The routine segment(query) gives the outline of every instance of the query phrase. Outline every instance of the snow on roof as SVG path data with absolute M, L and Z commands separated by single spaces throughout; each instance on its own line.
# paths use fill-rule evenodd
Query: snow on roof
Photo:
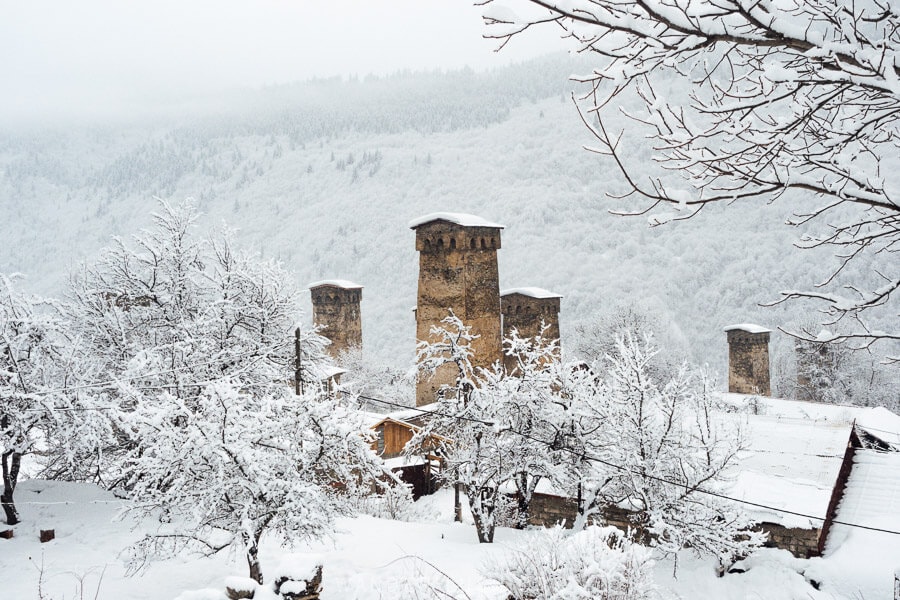
M 425 464 L 426 458 L 418 456 L 412 457 L 399 456 L 397 457 L 383 460 L 384 464 L 388 469 L 392 469 Z
M 891 573 L 897 569 L 897 558 L 900 554 L 900 536 L 882 531 L 877 531 L 843 525 L 835 521 L 892 531 L 900 531 L 900 453 L 857 448 L 842 499 L 838 505 L 828 536 L 824 553 L 828 568 L 837 573 L 845 592 L 841 597 L 891 598 Z
M 875 407 L 861 412 L 856 418 L 856 422 L 859 427 L 878 438 L 896 447 L 900 448 L 900 417 L 884 407 Z
M 320 368 L 320 370 L 324 378 L 331 378 L 342 374 L 347 373 L 347 369 L 346 369 L 332 365 L 327 365 Z
M 755 503 L 824 518 L 843 458 L 853 423 L 877 423 L 887 441 L 892 441 L 891 435 L 900 436 L 900 417 L 884 409 L 814 403 L 773 398 L 756 398 L 757 414 L 735 413 L 732 418 L 746 419 L 744 430 L 747 449 L 742 453 L 732 473 L 736 477 L 729 495 Z M 765 509 L 748 507 L 748 512 L 758 520 L 777 523 L 787 527 L 821 528 L 823 520 L 805 518 Z M 747 401 L 750 396 L 724 393 L 723 398 L 733 404 Z
M 364 287 L 348 280 L 336 279 L 326 280 L 319 281 L 309 284 L 308 288 L 313 289 L 319 287 L 328 286 L 346 289 L 361 289 Z
M 417 218 L 410 221 L 408 226 L 412 229 L 433 221 L 442 220 L 466 227 L 486 227 L 504 229 L 503 225 L 491 222 L 477 216 L 463 213 L 435 212 Z
M 378 424 L 384 419 L 385 415 L 381 413 L 371 411 L 363 410 L 358 410 L 357 412 L 360 416 L 365 426 L 370 428 L 374 427 Z
M 729 495 L 751 502 L 785 510 L 824 518 L 839 471 L 850 430 L 849 424 L 841 423 L 805 422 L 799 419 L 784 419 L 766 416 L 750 416 L 745 431 L 748 446 L 738 459 L 735 481 Z M 760 521 L 773 522 L 787 527 L 808 528 L 820 528 L 823 521 L 796 516 L 773 510 L 747 506 L 748 512 Z
M 853 468 L 848 479 L 843 497 L 838 507 L 836 517 L 839 521 L 875 527 L 897 529 L 900 525 L 900 452 L 888 452 L 866 449 L 856 449 L 853 461 Z
M 405 409 L 399 409 L 388 412 L 384 416 L 397 421 L 409 423 L 409 422 L 423 417 L 430 416 L 431 412 L 439 408 L 438 404 L 436 403 L 417 407 L 412 407 Z
M 563 298 L 562 295 L 537 287 L 521 287 L 517 288 L 511 288 L 500 292 L 501 296 L 516 294 L 520 294 L 526 296 L 538 299 L 559 298 Z
M 759 325 L 747 323 L 737 324 L 726 326 L 722 329 L 727 332 L 734 330 L 738 330 L 745 331 L 751 333 L 770 333 L 772 330 Z

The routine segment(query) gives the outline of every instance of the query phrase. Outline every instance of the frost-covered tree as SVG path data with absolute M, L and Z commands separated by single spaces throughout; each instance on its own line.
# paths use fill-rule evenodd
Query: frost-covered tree
M 162 201 L 153 226 L 128 239 L 116 238 L 93 264 L 83 266 L 72 278 L 66 310 L 67 328 L 81 346 L 79 372 L 84 381 L 108 383 L 93 394 L 99 403 L 127 409 L 166 391 L 180 398 L 198 398 L 204 384 L 237 374 L 246 383 L 270 382 L 274 376 L 287 383 L 294 378 L 296 360 L 292 335 L 300 315 L 298 291 L 278 264 L 234 248 L 228 229 L 205 238 L 196 233 L 197 213 L 190 202 L 174 207 Z M 323 373 L 325 339 L 301 327 L 301 378 L 308 382 L 320 381 Z M 127 430 L 118 429 L 118 446 L 128 448 Z M 111 447 L 102 455 L 107 462 L 115 459 L 116 448 Z M 104 474 L 104 467 L 85 463 L 83 467 Z
M 566 0 L 484 0 L 487 35 L 504 43 L 534 26 L 554 26 L 576 51 L 592 54 L 598 62 L 592 73 L 575 78 L 588 86 L 579 103 L 581 117 L 595 138 L 597 152 L 610 156 L 626 185 L 622 197 L 636 196 L 644 202 L 624 213 L 651 214 L 651 224 L 690 218 L 708 204 L 760 199 L 773 202 L 784 195 L 799 207 L 790 223 L 817 226 L 819 231 L 802 235 L 798 247 L 834 246 L 838 266 L 822 268 L 820 289 L 783 291 L 783 297 L 820 300 L 829 321 L 848 324 L 828 341 L 852 340 L 859 345 L 900 340 L 895 312 L 882 320 L 883 328 L 867 321 L 872 309 L 887 304 L 900 285 L 895 254 L 900 238 L 900 11 L 890 0 L 789 0 L 785 2 L 750 0 Z M 660 170 L 647 169 L 644 157 L 631 156 L 624 148 L 631 140 L 648 138 Z M 870 278 L 845 267 L 864 256 L 876 261 Z M 798 200 L 803 194 L 817 200 L 814 205 Z
M 65 352 L 58 319 L 46 309 L 46 302 L 36 297 L 30 297 L 18 290 L 14 282 L 15 277 L 0 273 L 0 452 L 2 456 L 3 491 L 0 497 L 7 524 L 14 525 L 19 522 L 19 514 L 15 505 L 14 494 L 24 456 L 33 451 L 48 430 L 52 430 L 58 411 L 62 406 L 61 392 L 53 390 L 61 385 Z
M 687 546 L 698 553 L 716 556 L 724 563 L 747 553 L 762 542 L 762 535 L 752 530 L 753 522 L 736 503 L 703 492 L 727 493 L 728 472 L 742 446 L 740 427 L 733 421 L 725 421 L 715 408 L 710 383 L 704 374 L 684 368 L 664 381 L 654 379 L 651 367 L 656 350 L 648 340 L 626 335 L 617 339 L 617 354 L 610 359 L 608 371 L 592 394 L 574 399 L 582 416 L 579 425 L 586 428 L 582 437 L 588 450 L 579 477 L 583 495 L 583 518 L 595 513 L 601 516 L 606 507 L 620 507 L 630 511 L 638 534 L 648 534 L 656 547 L 665 553 L 673 554 Z
M 646 335 L 652 335 L 667 352 L 655 354 L 651 367 L 657 377 L 665 377 L 677 371 L 690 351 L 689 345 L 683 334 L 671 319 L 667 319 L 662 313 L 638 302 L 619 303 L 610 310 L 575 326 L 575 332 L 570 354 L 574 359 L 583 361 L 589 364 L 604 364 L 607 356 L 614 356 L 617 352 L 616 338 L 628 334 L 641 338 Z
M 900 384 L 900 370 L 891 365 L 885 365 L 870 353 L 855 351 L 845 343 L 824 343 L 805 340 L 796 340 L 793 357 L 793 369 L 786 369 L 786 375 L 791 377 L 790 382 L 783 382 L 780 387 L 790 396 L 801 400 L 841 404 L 854 404 L 868 406 L 883 406 L 895 411 L 898 407 L 896 390 Z M 830 337 L 829 333 L 825 332 L 818 337 Z
M 492 542 L 499 510 L 508 502 L 504 489 L 517 492 L 517 526 L 524 528 L 528 523 L 530 501 L 541 479 L 554 479 L 558 474 L 556 454 L 545 441 L 554 439 L 557 427 L 549 418 L 558 407 L 552 403 L 554 380 L 552 365 L 558 362 L 558 346 L 552 341 L 522 339 L 514 331 L 505 342 L 505 351 L 517 358 L 517 368 L 512 376 L 498 363 L 493 368 L 474 371 L 470 361 L 473 333 L 452 312 L 443 322 L 443 327 L 434 327 L 431 332 L 437 341 L 420 345 L 420 364 L 429 373 L 448 363 L 455 364 L 459 373 L 455 387 L 446 389 L 434 405 L 427 424 L 409 444 L 411 450 L 434 439 L 431 434 L 436 433 L 449 440 L 440 447 L 446 463 L 442 473 L 446 481 L 462 488 L 466 493 L 480 542 Z
M 583 363 L 561 364 L 555 345 L 520 338 L 514 332 L 507 342 L 507 351 L 518 358 L 514 376 L 499 367 L 474 373 L 469 361 L 472 332 L 453 314 L 431 332 L 438 341 L 420 346 L 420 355 L 431 370 L 452 361 L 461 369 L 455 389 L 447 388 L 431 409 L 428 423 L 411 442 L 410 449 L 428 441 L 435 432 L 448 439 L 440 449 L 446 461 L 445 480 L 461 485 L 466 492 L 480 541 L 491 542 L 504 488 L 517 490 L 521 525 L 527 524 L 529 504 L 539 482 L 546 478 L 562 489 L 569 489 L 579 501 L 579 529 L 615 506 L 629 511 L 638 539 L 650 539 L 662 553 L 673 554 L 686 547 L 717 557 L 724 563 L 748 552 L 762 541 L 762 535 L 751 530 L 753 523 L 737 505 L 712 494 L 727 492 L 728 472 L 742 446 L 740 424 L 723 419 L 713 400 L 711 385 L 703 373 L 682 367 L 674 372 L 659 371 L 650 337 L 639 339 L 627 332 L 619 335 L 606 372 Z
M 504 340 L 504 352 L 516 358 L 515 368 L 510 372 L 498 369 L 484 374 L 479 392 L 490 397 L 491 401 L 501 407 L 498 426 L 507 431 L 507 435 L 517 439 L 518 446 L 510 469 L 516 493 L 517 507 L 517 526 L 524 529 L 529 523 L 531 502 L 538 485 L 544 480 L 559 484 L 566 481 L 565 472 L 561 465 L 567 457 L 561 450 L 570 438 L 571 429 L 569 421 L 571 403 L 561 382 L 560 372 L 566 368 L 560 364 L 558 340 L 547 339 L 544 334 L 548 328 L 543 326 L 541 334 L 533 338 L 521 338 L 514 328 Z
M 292 539 L 322 534 L 348 503 L 342 498 L 347 489 L 384 471 L 369 447 L 365 432 L 320 386 L 327 367 L 323 338 L 299 327 L 300 357 L 295 354 L 295 334 L 301 314 L 298 291 L 280 265 L 234 248 L 227 231 L 204 239 L 193 232 L 198 216 L 189 202 L 175 207 L 163 202 L 153 227 L 127 241 L 117 238 L 93 265 L 84 267 L 73 279 L 68 317 L 71 332 L 83 345 L 79 372 L 88 380 L 97 406 L 102 404 L 116 437 L 93 468 L 131 499 L 133 509 L 153 512 L 163 521 L 172 521 L 141 546 L 150 553 L 190 545 L 213 551 L 234 546 L 245 549 L 251 576 L 261 583 L 263 574 L 257 557 L 259 538 L 270 530 Z M 299 374 L 306 394 L 294 397 L 293 379 Z
M 478 382 L 471 361 L 473 353 L 471 342 L 478 337 L 451 310 L 440 326 L 433 326 L 430 331 L 433 341 L 421 341 L 417 348 L 417 363 L 421 376 L 431 376 L 444 365 L 451 364 L 457 369 L 454 385 L 443 385 L 426 424 L 407 445 L 407 453 L 430 444 L 438 443 L 440 447 L 436 449 L 444 458 L 445 465 L 441 472 L 444 482 L 454 486 L 457 519 L 460 519 L 460 491 L 465 492 L 474 520 L 479 541 L 492 543 L 496 521 L 496 512 L 500 499 L 500 487 L 509 477 L 509 472 L 503 469 L 509 462 L 510 448 L 502 443 L 498 432 L 490 419 L 496 416 L 496 405 L 485 401 L 485 396 L 475 393 Z
M 348 371 L 342 378 L 341 385 L 343 389 L 359 395 L 360 405 L 368 410 L 383 412 L 393 405 L 409 404 L 415 395 L 415 381 L 406 370 L 394 367 L 358 348 L 350 348 L 339 355 L 334 362 Z M 385 400 L 392 404 L 387 404 L 370 399 Z
M 200 395 L 192 399 L 180 398 L 166 391 L 140 409 L 126 413 L 121 419 L 132 437 L 139 441 L 124 463 L 131 511 L 159 518 L 160 526 L 137 545 L 135 558 L 148 558 L 185 549 L 213 553 L 230 547 L 244 550 L 251 578 L 263 584 L 263 571 L 258 554 L 261 537 L 275 534 L 289 543 L 330 533 L 336 516 L 349 512 L 352 498 L 381 478 L 390 479 L 373 453 L 357 414 L 315 390 L 296 397 L 290 387 L 278 381 L 251 386 L 234 376 L 204 386 Z

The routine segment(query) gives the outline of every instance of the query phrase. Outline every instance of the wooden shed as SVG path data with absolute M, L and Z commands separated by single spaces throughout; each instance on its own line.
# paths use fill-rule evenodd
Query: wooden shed
M 370 427 L 377 433 L 377 438 L 371 448 L 384 459 L 394 458 L 402 455 L 404 447 L 421 428 L 421 426 L 402 420 L 387 416 Z M 450 442 L 448 438 L 434 434 L 429 438 L 433 442 L 425 446 L 436 450 L 441 443 Z M 435 455 L 435 459 L 440 458 Z
M 447 438 L 434 434 L 430 437 L 422 456 L 408 461 L 402 455 L 405 446 L 421 428 L 421 426 L 388 416 L 383 418 L 370 427 L 378 435 L 371 448 L 384 459 L 387 465 L 405 481 L 411 485 L 414 499 L 434 492 L 437 487 L 434 475 L 442 469 L 443 462 L 438 451 L 439 445 L 451 441 Z

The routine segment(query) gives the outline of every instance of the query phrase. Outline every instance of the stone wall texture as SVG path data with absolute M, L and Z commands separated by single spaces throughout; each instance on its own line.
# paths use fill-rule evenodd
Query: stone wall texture
M 542 323 L 548 327 L 542 336 L 548 340 L 560 340 L 559 322 L 560 302 L 560 297 L 542 298 L 537 298 L 518 293 L 513 293 L 501 296 L 501 311 L 503 318 L 503 336 L 507 337 L 513 328 L 517 330 L 519 337 L 526 338 L 533 338 L 541 334 Z M 504 353 L 503 360 L 507 372 L 513 374 L 517 371 L 516 365 L 517 357 Z
M 440 220 L 416 226 L 416 247 L 420 260 L 416 316 L 417 326 L 416 335 L 417 341 L 438 341 L 430 332 L 432 326 L 439 326 L 450 310 L 479 337 L 472 343 L 474 367 L 488 367 L 501 358 L 501 324 L 497 251 L 500 247 L 500 228 L 463 226 Z M 455 385 L 458 372 L 453 363 L 442 366 L 431 378 L 419 378 L 416 387 L 416 403 L 420 406 L 434 402 L 442 385 Z
M 741 330 L 732 330 L 727 332 L 727 337 L 729 348 L 729 392 L 770 396 L 769 341 L 769 332 L 753 333 Z
M 759 528 L 768 533 L 768 540 L 765 546 L 787 550 L 800 559 L 819 555 L 818 544 L 820 529 L 811 529 L 789 528 L 773 523 L 760 523 Z M 572 498 L 547 494 L 534 493 L 530 509 L 529 523 L 536 526 L 551 526 L 564 523 L 566 527 L 571 527 L 577 517 L 577 502 Z M 616 507 L 607 507 L 604 511 L 603 524 L 613 525 L 623 530 L 635 530 L 635 525 L 630 520 L 630 511 Z M 650 537 L 641 531 L 636 531 L 636 537 L 647 543 Z
M 330 340 L 332 344 L 326 349 L 332 357 L 336 357 L 343 352 L 349 349 L 362 347 L 362 328 L 360 307 L 362 290 L 358 288 L 350 289 L 329 285 L 323 285 L 310 289 L 313 307 L 313 320 L 315 324 L 323 326 L 321 334 Z

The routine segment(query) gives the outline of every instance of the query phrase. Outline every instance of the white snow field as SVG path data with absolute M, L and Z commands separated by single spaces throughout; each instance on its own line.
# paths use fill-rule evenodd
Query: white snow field
M 34 599 L 223 600 L 226 578 L 246 575 L 246 566 L 240 556 L 224 554 L 211 557 L 181 556 L 153 562 L 132 574 L 125 562 L 128 544 L 152 529 L 153 523 L 113 520 L 120 505 L 112 495 L 91 485 L 30 480 L 20 483 L 17 495 L 23 519 L 11 540 L 0 540 L 0 598 L 19 600 Z M 261 556 L 264 571 L 270 583 L 276 574 L 302 569 L 312 559 L 320 559 L 324 565 L 323 600 L 402 598 L 411 582 L 426 580 L 456 598 L 504 600 L 503 589 L 485 578 L 484 569 L 491 561 L 499 560 L 524 537 L 537 532 L 498 528 L 495 544 L 478 544 L 473 525 L 452 523 L 452 493 L 444 491 L 419 501 L 419 514 L 428 515 L 428 522 L 402 522 L 363 516 L 339 520 L 339 530 L 330 540 L 288 547 L 273 539 L 264 540 Z M 892 570 L 887 563 L 900 554 L 900 540 L 887 545 L 870 538 L 854 544 L 851 557 L 841 550 L 826 558 L 798 559 L 783 550 L 762 549 L 739 565 L 747 572 L 716 577 L 714 560 L 698 559 L 685 552 L 680 558 L 674 575 L 672 561 L 658 561 L 653 571 L 661 598 L 743 600 L 762 597 L 767 600 L 861 598 L 872 600 L 891 598 Z M 42 545 L 38 540 L 39 529 L 55 529 L 56 539 Z M 276 598 L 272 592 L 265 589 L 257 593 L 257 599 Z M 816 590 L 806 578 L 815 579 L 822 589 Z

